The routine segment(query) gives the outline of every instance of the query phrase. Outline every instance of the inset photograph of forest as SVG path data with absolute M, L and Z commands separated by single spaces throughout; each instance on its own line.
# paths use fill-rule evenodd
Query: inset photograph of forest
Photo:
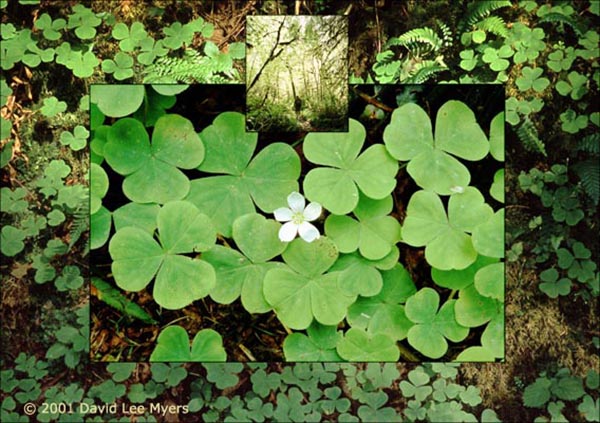
M 347 131 L 347 108 L 348 94 L 347 75 L 348 25 L 346 17 L 342 16 L 247 16 L 247 127 L 248 131 L 273 132 L 292 132 Z

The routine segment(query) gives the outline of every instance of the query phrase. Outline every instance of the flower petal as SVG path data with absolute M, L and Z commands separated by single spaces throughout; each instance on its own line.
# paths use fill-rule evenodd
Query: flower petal
M 298 232 L 298 225 L 292 222 L 288 222 L 281 226 L 281 227 L 279 231 L 279 239 L 283 242 L 289 242 L 293 240 Z
M 283 207 L 275 210 L 274 211 L 274 216 L 276 220 L 282 222 L 286 222 L 292 220 L 293 216 L 293 212 L 289 208 Z
M 317 219 L 321 214 L 322 210 L 322 208 L 320 204 L 315 202 L 313 202 L 308 204 L 308 205 L 305 209 L 303 214 L 305 221 L 313 221 Z
M 320 237 L 319 231 L 315 226 L 310 223 L 306 222 L 302 222 L 298 227 L 298 231 L 302 239 L 309 243 Z
M 303 196 L 297 192 L 292 192 L 287 198 L 288 204 L 290 208 L 293 212 L 300 212 L 300 213 L 304 210 L 305 204 L 305 200 Z

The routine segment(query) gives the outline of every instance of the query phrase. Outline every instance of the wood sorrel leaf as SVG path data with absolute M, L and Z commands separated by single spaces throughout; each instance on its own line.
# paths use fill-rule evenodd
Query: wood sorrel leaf
M 359 156 L 365 139 L 366 133 L 362 123 L 350 118 L 348 133 L 312 133 L 306 136 L 303 146 L 303 150 L 307 159 L 313 163 L 332 167 L 312 169 L 306 176 L 304 182 L 304 192 L 309 200 L 318 202 L 325 208 L 335 214 L 345 214 L 353 210 L 359 202 L 359 189 L 369 198 L 380 199 L 390 194 L 396 185 L 395 176 L 398 167 L 396 162 L 389 155 L 383 145 L 375 145 L 370 147 Z
M 398 160 L 409 161 L 407 171 L 419 186 L 442 195 L 449 195 L 453 192 L 451 188 L 458 186 L 464 187 L 470 184 L 470 173 L 466 167 L 450 154 L 468 160 L 479 160 L 486 156 L 489 151 L 489 144 L 487 138 L 477 122 L 471 109 L 461 101 L 451 100 L 441 106 L 437 113 L 435 128 L 435 141 L 433 135 L 431 122 L 425 111 L 418 105 L 411 103 L 405 104 L 394 111 L 390 124 L 385 128 L 383 137 L 385 145 L 392 156 Z
M 406 301 L 405 310 L 406 316 L 416 324 L 409 329 L 407 336 L 409 344 L 426 356 L 432 358 L 440 358 L 446 353 L 448 346 L 446 338 L 456 342 L 463 340 L 469 334 L 469 329 L 458 324 L 454 316 L 454 309 L 456 300 L 447 301 L 438 311 L 439 299 L 437 292 L 430 288 L 423 288 L 418 292 Z
M 245 256 L 254 263 L 263 263 L 282 253 L 285 249 L 287 244 L 281 241 L 278 236 L 280 226 L 275 220 L 267 220 L 264 216 L 253 213 L 239 217 L 234 221 L 232 230 L 234 239 L 238 247 Z
M 473 231 L 473 245 L 480 254 L 492 257 L 500 258 L 504 258 L 504 208 L 499 210 L 485 222 L 477 226 Z
M 231 236 L 233 222 L 239 217 L 256 211 L 254 204 L 264 212 L 271 213 L 277 208 L 285 205 L 287 197 L 291 192 L 299 190 L 297 180 L 300 175 L 300 159 L 292 147 L 282 143 L 271 144 L 262 150 L 250 161 L 257 143 L 257 134 L 246 133 L 244 115 L 233 112 L 227 112 L 219 115 L 212 124 L 199 133 L 206 147 L 206 158 L 198 170 L 210 173 L 225 173 L 225 175 L 201 178 L 192 181 L 189 195 L 185 198 L 193 203 L 204 213 L 211 217 L 219 233 L 227 237 Z
M 346 332 L 342 341 L 340 341 L 337 347 L 338 354 L 344 359 L 350 361 L 370 362 L 375 361 L 397 361 L 400 356 L 400 352 L 393 339 L 383 334 L 369 335 L 361 329 L 351 328 Z
M 190 121 L 178 115 L 162 115 L 156 122 L 151 145 L 145 128 L 140 121 L 130 118 L 124 118 L 112 125 L 107 135 L 107 141 L 103 149 L 105 159 L 114 170 L 126 176 L 123 186 L 124 194 L 135 203 L 163 203 L 173 200 L 180 200 L 189 193 L 189 179 L 177 168 L 190 169 L 196 167 L 204 159 L 204 148 Z
M 271 269 L 285 267 L 282 263 L 275 262 L 259 263 L 253 263 L 236 250 L 217 245 L 207 251 L 201 257 L 214 267 L 216 274 L 216 285 L 210 292 L 211 299 L 221 304 L 229 304 L 241 296 L 242 305 L 249 313 L 263 313 L 272 309 L 263 296 L 263 285 L 266 274 Z
M 503 304 L 496 300 L 482 295 L 478 293 L 474 285 L 469 286 L 459 291 L 459 298 L 456 303 L 455 310 L 456 319 L 459 324 L 468 327 L 475 327 L 483 325 L 498 314 L 502 312 Z
M 136 111 L 141 105 L 144 99 L 145 89 L 144 85 L 115 85 L 93 84 L 90 89 L 90 94 L 91 102 L 97 104 L 98 108 L 104 115 L 112 117 L 122 117 L 130 114 Z
M 463 193 L 451 195 L 448 206 L 450 215 L 446 215 L 441 199 L 438 195 L 430 191 L 418 191 L 412 195 L 407 208 L 407 216 L 403 225 L 403 241 L 412 246 L 426 246 L 425 257 L 432 266 L 442 270 L 459 269 L 465 268 L 475 261 L 477 254 L 470 237 L 465 231 L 472 231 L 472 221 L 465 220 L 460 212 L 464 211 L 465 215 L 471 216 L 478 222 L 484 221 L 492 212 L 490 207 L 481 202 L 482 197 L 475 188 L 470 188 Z
M 416 288 L 409 274 L 401 265 L 397 264 L 392 270 L 382 272 L 383 276 L 383 285 L 379 294 L 369 298 L 359 297 L 356 302 L 349 307 L 347 319 L 351 326 L 366 329 L 369 334 L 383 333 L 398 341 L 406 338 L 408 330 L 414 325 L 406 316 L 403 303 L 416 292 Z
M 392 209 L 393 205 L 392 196 L 379 200 L 373 200 L 362 194 L 354 212 L 359 222 L 347 216 L 330 215 L 325 222 L 325 231 L 334 241 L 341 252 L 349 253 L 359 249 L 361 255 L 370 260 L 377 260 L 381 259 L 390 253 L 393 247 L 401 238 L 401 227 L 397 220 L 388 214 Z
M 203 362 L 226 361 L 226 353 L 223 347 L 221 335 L 217 332 L 211 329 L 205 329 L 198 332 L 194 337 L 190 350 L 190 345 L 188 335 L 185 329 L 179 326 L 169 326 L 162 331 L 158 337 L 156 346 L 150 357 L 150 361 L 161 361 L 178 362 L 201 361 Z
M 347 307 L 355 301 L 356 297 L 345 294 L 338 286 L 339 272 L 323 274 L 336 260 L 338 253 L 334 243 L 326 237 L 322 237 L 308 244 L 301 239 L 292 241 L 282 255 L 287 264 L 285 268 L 269 270 L 265 278 L 263 291 L 266 300 L 273 308 L 282 322 L 293 329 L 306 329 L 314 319 L 324 325 L 335 325 L 342 321 L 346 314 Z M 329 300 L 336 297 L 335 303 Z
M 202 214 L 190 203 L 182 201 L 166 203 L 157 214 L 157 222 L 159 243 L 146 231 L 138 227 L 128 226 L 117 231 L 110 241 L 109 251 L 113 260 L 112 269 L 117 286 L 129 291 L 138 291 L 146 287 L 155 276 L 154 293 L 155 302 L 168 309 L 179 309 L 206 295 L 215 284 L 215 272 L 211 265 L 203 261 L 180 255 L 179 254 L 203 251 L 211 247 L 215 241 L 215 233 L 208 217 Z

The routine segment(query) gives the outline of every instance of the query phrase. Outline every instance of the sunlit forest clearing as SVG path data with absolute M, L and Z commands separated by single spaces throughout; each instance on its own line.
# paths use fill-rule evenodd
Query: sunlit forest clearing
M 247 18 L 247 130 L 256 131 L 289 132 L 298 131 L 344 131 L 347 127 L 347 102 L 348 98 L 347 67 L 348 25 L 344 16 L 253 16 Z

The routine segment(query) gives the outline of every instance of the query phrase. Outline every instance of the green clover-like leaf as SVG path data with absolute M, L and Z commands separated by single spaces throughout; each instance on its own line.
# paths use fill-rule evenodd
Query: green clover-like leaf
M 85 127 L 81 125 L 77 125 L 74 129 L 73 134 L 69 131 L 65 131 L 61 133 L 60 137 L 60 141 L 62 145 L 68 145 L 72 150 L 77 151 L 81 150 L 86 147 L 89 135 L 89 131 Z
M 194 28 L 188 24 L 184 25 L 179 22 L 173 22 L 170 26 L 163 28 L 163 31 L 166 36 L 163 41 L 164 45 L 169 48 L 173 50 L 180 48 L 184 44 L 190 44 L 192 40 L 194 33 Z
M 67 104 L 63 101 L 59 101 L 56 97 L 53 96 L 45 99 L 44 98 L 43 105 L 40 110 L 43 115 L 47 117 L 53 117 L 60 113 L 64 112 L 67 108 Z
M 103 150 L 106 161 L 117 172 L 126 176 L 123 185 L 123 191 L 128 198 L 138 203 L 164 203 L 171 200 L 180 200 L 188 194 L 190 183 L 187 177 L 177 168 L 192 169 L 200 164 L 204 157 L 204 148 L 190 121 L 178 115 L 172 114 L 163 116 L 157 120 L 152 137 L 152 144 L 150 144 L 148 135 L 142 123 L 132 118 L 124 118 L 113 124 L 107 135 L 108 140 Z
M 589 123 L 589 119 L 588 115 L 579 115 L 572 109 L 568 109 L 568 110 L 560 114 L 560 119 L 562 123 L 561 128 L 564 131 L 571 134 L 576 134 L 581 130 L 586 128 Z
M 137 57 L 138 62 L 142 64 L 147 66 L 153 63 L 157 57 L 161 57 L 167 54 L 170 50 L 163 46 L 162 40 L 155 41 L 152 37 L 149 36 L 139 42 L 141 51 Z
M 61 38 L 61 34 L 62 33 L 58 32 L 66 27 L 66 21 L 61 18 L 54 20 L 53 21 L 49 14 L 44 13 L 35 21 L 34 26 L 39 29 L 43 31 L 43 36 L 48 40 L 55 41 Z
M 340 288 L 349 295 L 360 295 L 368 297 L 378 294 L 381 290 L 383 282 L 382 277 L 375 263 L 365 259 L 357 254 L 351 254 L 349 255 L 342 255 L 331 268 L 332 271 L 341 271 L 340 280 Z
M 588 79 L 585 75 L 582 75 L 575 71 L 573 71 L 568 74 L 568 81 L 561 80 L 556 83 L 555 88 L 563 97 L 569 95 L 574 100 L 579 100 L 587 93 L 588 89 L 587 87 Z
M 408 330 L 414 325 L 406 316 L 403 303 L 416 292 L 416 288 L 409 274 L 401 265 L 397 264 L 393 269 L 383 272 L 383 286 L 378 294 L 369 298 L 359 297 L 356 302 L 349 307 L 347 319 L 351 326 L 364 329 L 370 334 L 384 333 L 396 341 L 406 338 Z
M 97 104 L 99 111 L 105 115 L 111 117 L 123 117 L 136 111 L 141 105 L 145 96 L 145 87 L 142 85 L 112 85 L 96 84 L 91 86 L 90 91 L 91 104 Z
M 385 334 L 378 334 L 370 335 L 366 332 L 357 328 L 351 328 L 345 333 L 344 338 L 337 344 L 337 352 L 344 360 L 351 361 L 369 362 L 390 361 L 397 361 L 400 356 L 400 352 L 394 340 Z
M 112 73 L 115 79 L 120 81 L 132 77 L 134 74 L 133 67 L 134 61 L 132 57 L 126 53 L 122 52 L 118 52 L 113 59 L 106 59 L 102 61 L 102 70 L 106 73 Z
M 90 216 L 90 249 L 96 249 L 102 247 L 108 239 L 112 223 L 111 214 L 109 210 L 102 206 L 98 211 Z
M 129 52 L 132 51 L 139 46 L 141 41 L 147 38 L 147 33 L 144 27 L 143 23 L 137 21 L 132 23 L 129 29 L 126 24 L 119 22 L 113 27 L 112 36 L 119 41 L 120 50 Z
M 452 155 L 471 161 L 480 160 L 488 154 L 490 148 L 487 138 L 477 122 L 474 114 L 467 105 L 459 101 L 451 100 L 442 105 L 437 114 L 434 139 L 431 122 L 426 112 L 419 106 L 413 103 L 405 104 L 394 111 L 390 124 L 385 128 L 383 137 L 387 149 L 394 158 L 408 162 L 407 171 L 419 186 L 442 195 L 449 195 L 453 193 L 452 187 L 464 187 L 470 184 L 470 174 L 467 168 Z
M 469 329 L 460 325 L 454 317 L 454 312 L 456 300 L 448 300 L 438 311 L 439 301 L 439 296 L 436 291 L 430 288 L 424 288 L 406 300 L 405 311 L 406 317 L 416 324 L 408 330 L 407 339 L 410 345 L 423 354 L 428 357 L 436 359 L 441 357 L 446 353 L 448 346 L 446 337 L 456 343 L 468 337 Z
M 325 230 L 327 234 L 336 244 L 340 252 L 350 253 L 358 249 L 362 256 L 370 260 L 378 260 L 389 254 L 396 243 L 400 241 L 401 235 L 401 226 L 394 217 L 388 215 L 393 207 L 392 197 L 388 196 L 380 200 L 373 200 L 361 194 L 359 202 L 354 211 L 358 221 L 348 216 L 330 215 L 325 222 Z
M 195 335 L 190 348 L 190 344 L 188 335 L 185 329 L 179 326 L 169 326 L 162 331 L 157 339 L 157 344 L 150 357 L 150 361 L 188 362 L 193 361 L 207 362 L 226 361 L 226 353 L 222 344 L 222 338 L 220 334 L 212 329 L 204 329 L 200 331 Z
M 494 159 L 498 161 L 503 162 L 505 158 L 505 133 L 504 129 L 505 120 L 505 116 L 504 112 L 500 112 L 493 118 L 490 127 L 490 135 L 489 139 L 490 147 L 490 153 Z
M 24 244 L 25 234 L 23 230 L 8 225 L 2 227 L 1 232 L 1 238 L 0 251 L 6 256 L 13 257 L 24 249 Z
M 109 180 L 107 175 L 103 168 L 95 163 L 91 163 L 90 168 L 90 214 L 96 213 L 102 205 L 102 200 L 108 191 L 109 184 Z
M 7 187 L 2 187 L 0 190 L 0 212 L 14 214 L 22 212 L 28 209 L 28 201 L 24 199 L 27 194 L 27 190 L 25 188 L 19 187 L 12 190 Z
M 165 204 L 157 214 L 158 237 L 160 244 L 147 232 L 137 227 L 131 226 L 120 229 L 112 238 L 109 245 L 109 251 L 113 260 L 112 271 L 117 285 L 127 291 L 138 291 L 146 287 L 151 280 L 156 276 L 153 295 L 156 302 L 167 309 L 179 309 L 208 294 L 215 284 L 215 273 L 213 267 L 204 261 L 187 257 L 180 254 L 205 251 L 211 248 L 215 241 L 215 233 L 209 218 L 203 214 L 192 204 L 184 201 L 176 201 Z
M 152 235 L 157 226 L 156 218 L 158 213 L 160 210 L 160 206 L 156 204 L 143 204 L 130 202 L 122 206 L 113 212 L 113 216 L 115 227 L 117 231 L 128 226 L 133 226 L 144 230 Z
M 512 56 L 514 52 L 509 45 L 504 45 L 499 49 L 489 47 L 485 48 L 482 60 L 490 65 L 490 69 L 497 72 L 507 69 L 510 64 L 510 62 L 506 59 Z
M 408 380 L 402 380 L 399 385 L 403 395 L 409 398 L 414 396 L 416 401 L 422 402 L 432 393 L 433 389 L 428 383 L 430 381 L 430 377 L 421 366 L 408 372 Z
M 233 249 L 217 246 L 203 254 L 203 259 L 212 264 L 216 272 L 217 282 L 215 287 L 210 294 L 212 299 L 222 304 L 229 304 L 241 296 L 242 303 L 245 309 L 252 313 L 263 313 L 272 309 L 263 296 L 263 285 L 266 274 L 271 269 L 284 267 L 283 264 L 267 261 L 280 254 L 286 248 L 286 244 L 280 241 L 278 237 L 279 224 L 272 220 L 268 220 L 259 214 L 248 214 L 236 219 L 233 225 L 233 238 L 243 255 Z
M 75 28 L 75 33 L 78 38 L 85 40 L 94 38 L 96 34 L 96 27 L 100 25 L 102 21 L 92 10 L 80 4 L 76 4 L 72 9 L 73 13 L 69 17 L 67 27 L 71 29 Z
M 336 325 L 344 319 L 347 311 L 347 307 L 355 301 L 356 295 L 348 295 L 339 288 L 339 272 L 323 273 L 327 271 L 338 257 L 337 249 L 332 241 L 325 237 L 322 237 L 308 244 L 301 239 L 296 239 L 290 243 L 282 255 L 287 267 L 269 270 L 265 276 L 263 292 L 266 300 L 272 306 L 281 322 L 293 329 L 306 329 L 314 319 L 324 325 Z M 329 300 L 336 297 L 335 303 Z
M 325 326 L 315 321 L 307 328 L 307 335 L 300 333 L 293 333 L 287 336 L 283 344 L 283 349 L 285 357 L 287 361 L 342 361 L 335 348 L 342 338 L 342 333 L 338 331 L 336 326 Z
M 496 200 L 504 204 L 505 196 L 505 185 L 504 181 L 505 177 L 504 169 L 499 169 L 494 175 L 494 179 L 490 188 L 490 195 Z
M 326 209 L 335 214 L 347 214 L 357 206 L 359 199 L 359 190 L 368 197 L 374 199 L 382 199 L 392 192 L 396 184 L 395 176 L 398 166 L 382 145 L 373 145 L 359 155 L 365 141 L 366 131 L 362 124 L 354 119 L 350 119 L 348 133 L 312 133 L 306 136 L 303 145 L 303 150 L 306 158 L 313 163 L 330 167 L 318 167 L 309 171 L 304 180 L 304 191 L 308 199 L 319 203 Z
M 52 211 L 47 214 L 48 224 L 48 225 L 53 226 L 57 226 L 64 222 L 66 218 L 64 214 L 61 210 L 57 209 L 53 209 Z
M 470 237 L 467 233 L 472 231 L 479 225 L 486 222 L 493 213 L 491 207 L 485 203 L 482 194 L 474 187 L 466 187 L 463 192 L 452 195 L 448 203 L 448 214 L 447 216 L 440 197 L 432 191 L 418 191 L 411 197 L 407 209 L 407 214 L 403 226 L 403 241 L 412 246 L 426 246 L 425 253 L 425 258 L 432 266 L 442 270 L 457 269 L 463 269 L 475 261 L 477 254 Z M 499 236 L 503 237 L 503 230 Z
M 496 262 L 488 265 L 478 270 L 474 277 L 474 285 L 478 292 L 483 296 L 495 299 L 503 303 L 504 299 L 505 286 L 504 285 L 504 272 L 505 268 L 503 262 Z
M 503 258 L 505 253 L 504 248 L 504 208 L 497 211 L 484 222 L 476 226 L 472 232 L 472 242 L 475 249 L 479 254 L 491 257 L 499 258 Z
M 461 325 L 467 327 L 475 327 L 483 325 L 498 315 L 502 313 L 503 303 L 492 298 L 481 295 L 477 290 L 474 285 L 470 285 L 465 288 L 460 290 L 458 299 L 455 305 L 455 313 L 456 321 Z
M 551 82 L 546 78 L 540 77 L 543 73 L 543 68 L 532 68 L 527 66 L 522 69 L 522 76 L 518 77 L 515 82 L 520 91 L 526 91 L 532 89 L 537 92 L 540 93 L 546 89 Z
M 558 73 L 559 72 L 569 70 L 577 56 L 573 47 L 561 48 L 559 48 L 548 55 L 548 59 L 547 66 L 554 71 Z
M 556 298 L 560 295 L 561 296 L 565 296 L 569 294 L 571 290 L 571 281 L 567 278 L 559 278 L 559 274 L 557 270 L 553 268 L 548 269 L 540 273 L 540 278 L 543 282 L 539 284 L 539 289 L 551 298 Z
M 227 237 L 231 236 L 233 222 L 239 217 L 256 211 L 254 204 L 262 211 L 272 213 L 276 208 L 286 206 L 289 193 L 299 190 L 297 180 L 300 174 L 300 160 L 296 152 L 289 145 L 281 143 L 273 143 L 263 149 L 250 161 L 257 144 L 257 134 L 246 133 L 244 115 L 233 112 L 226 112 L 219 115 L 210 126 L 205 129 L 199 134 L 206 148 L 206 157 L 198 170 L 210 173 L 224 173 L 225 175 L 200 178 L 192 181 L 189 195 L 185 198 L 193 203 L 204 213 L 211 217 L 219 233 Z

